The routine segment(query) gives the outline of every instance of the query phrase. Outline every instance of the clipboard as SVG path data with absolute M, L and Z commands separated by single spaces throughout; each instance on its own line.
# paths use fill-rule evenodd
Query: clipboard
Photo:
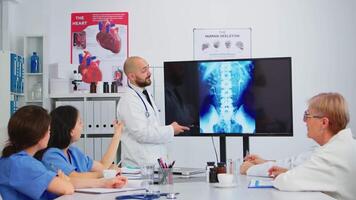
M 131 188 L 125 187 L 127 188 L 89 188 L 75 189 L 75 192 L 83 193 L 98 194 L 115 193 L 127 192 L 132 191 L 146 191 L 146 188 Z

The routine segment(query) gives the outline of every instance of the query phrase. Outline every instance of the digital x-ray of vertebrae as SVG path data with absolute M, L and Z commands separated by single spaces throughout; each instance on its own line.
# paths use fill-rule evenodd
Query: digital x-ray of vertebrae
M 248 94 L 251 85 L 253 81 L 253 74 L 254 66 L 251 61 L 228 61 L 224 62 L 203 62 L 199 63 L 200 93 L 200 132 L 203 133 L 255 133 L 256 128 L 255 115 L 250 103 L 245 101 L 244 96 Z

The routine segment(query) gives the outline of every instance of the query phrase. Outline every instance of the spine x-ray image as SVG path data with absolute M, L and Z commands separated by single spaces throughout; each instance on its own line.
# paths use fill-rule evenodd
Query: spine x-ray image
M 255 133 L 256 127 L 254 108 L 247 102 L 245 102 L 246 96 L 250 94 L 253 81 L 254 64 L 250 61 L 227 61 L 225 62 L 200 62 L 198 67 L 199 71 L 199 82 L 200 88 L 199 94 L 200 104 L 200 133 Z

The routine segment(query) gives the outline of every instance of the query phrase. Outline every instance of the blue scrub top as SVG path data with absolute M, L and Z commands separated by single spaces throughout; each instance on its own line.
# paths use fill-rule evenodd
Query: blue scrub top
M 54 172 L 47 170 L 45 166 L 41 162 L 37 160 L 26 152 L 22 151 L 12 155 L 9 157 L 0 157 L 0 191 L 1 195 L 4 200 L 17 200 L 40 199 L 51 199 L 57 197 L 54 194 L 47 192 L 47 188 L 56 175 Z
M 49 169 L 55 172 L 57 172 L 59 168 L 60 169 L 67 175 L 68 175 L 74 171 L 79 172 L 90 172 L 93 166 L 93 159 L 86 155 L 78 148 L 74 146 L 69 146 L 68 150 L 69 158 L 64 154 L 63 150 L 62 150 L 58 148 L 49 148 L 44 154 L 42 158 L 42 163 Z

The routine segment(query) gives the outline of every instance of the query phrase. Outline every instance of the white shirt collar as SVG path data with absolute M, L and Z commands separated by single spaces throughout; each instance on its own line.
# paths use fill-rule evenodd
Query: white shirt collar
M 145 89 L 146 88 L 142 88 L 130 83 L 129 81 L 128 85 L 129 83 L 129 86 L 133 87 L 131 88 L 140 93 L 142 93 Z
M 351 139 L 352 137 L 352 133 L 350 128 L 347 128 L 340 130 L 338 133 L 331 137 L 329 141 L 327 143 L 331 142 L 332 141 L 337 139 L 335 138 L 343 137 L 347 137 Z

